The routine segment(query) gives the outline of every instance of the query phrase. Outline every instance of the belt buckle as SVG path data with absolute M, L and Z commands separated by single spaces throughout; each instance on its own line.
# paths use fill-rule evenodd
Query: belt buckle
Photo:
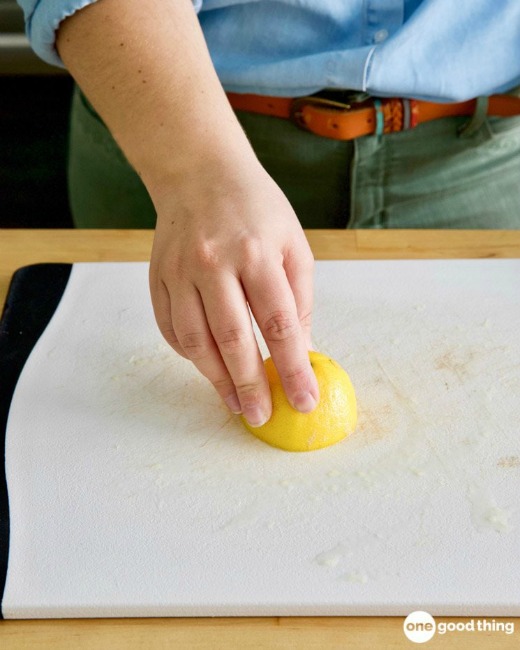
M 354 104 L 359 102 L 352 102 L 348 103 L 315 96 L 305 96 L 294 99 L 291 105 L 290 116 L 290 120 L 302 129 L 309 131 L 311 130 L 309 126 L 305 121 L 302 109 L 306 106 L 314 106 L 318 108 L 324 108 L 338 111 L 340 113 L 347 113 L 352 110 Z

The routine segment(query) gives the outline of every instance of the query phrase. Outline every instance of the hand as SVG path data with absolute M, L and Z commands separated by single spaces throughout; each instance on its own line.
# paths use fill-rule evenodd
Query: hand
M 313 297 L 313 257 L 302 229 L 287 199 L 255 158 L 210 162 L 193 177 L 153 197 L 158 215 L 150 268 L 150 288 L 156 320 L 165 339 L 179 354 L 192 361 L 201 373 L 209 379 L 232 412 L 243 414 L 252 426 L 260 426 L 270 418 L 272 408 L 269 388 L 248 308 L 248 303 L 275 363 L 290 403 L 299 411 L 309 412 L 316 406 L 319 396 L 317 382 L 307 355 L 311 347 L 311 321 Z
M 291 403 L 300 411 L 312 410 L 318 398 L 318 387 L 306 352 L 310 344 L 313 259 L 304 234 L 286 198 L 258 162 L 230 106 L 214 68 L 191 0 L 125 0 L 123 12 L 120 0 L 105 0 L 86 6 L 61 23 L 56 44 L 61 57 L 107 125 L 132 166 L 139 173 L 154 202 L 158 217 L 150 270 L 150 284 L 155 315 L 163 335 L 176 351 L 194 362 L 234 412 L 242 411 L 252 425 L 259 426 L 271 416 L 271 403 L 269 389 L 247 307 L 248 303 L 262 331 Z

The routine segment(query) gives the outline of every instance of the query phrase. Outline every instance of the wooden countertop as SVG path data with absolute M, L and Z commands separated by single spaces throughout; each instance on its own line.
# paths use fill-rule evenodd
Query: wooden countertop
M 88 619 L 79 620 L 3 621 L 0 625 L 0 646 L 5 650 L 39 649 L 74 650 L 109 648 L 113 650 L 156 649 L 238 650 L 261 649 L 309 649 L 344 650 L 413 647 L 403 634 L 401 617 L 241 617 L 231 618 Z M 339 231 L 306 231 L 316 259 L 499 258 L 520 257 L 520 231 L 465 231 L 387 230 Z M 0 302 L 3 306 L 11 275 L 18 267 L 39 262 L 130 261 L 149 260 L 153 231 L 131 230 L 0 230 Z M 428 650 L 470 648 L 477 650 L 499 647 L 504 650 L 519 648 L 520 618 L 499 619 L 495 621 L 515 621 L 515 633 L 508 635 L 503 632 L 453 632 L 435 636 L 427 643 Z M 470 619 L 438 617 L 437 621 L 466 621 Z

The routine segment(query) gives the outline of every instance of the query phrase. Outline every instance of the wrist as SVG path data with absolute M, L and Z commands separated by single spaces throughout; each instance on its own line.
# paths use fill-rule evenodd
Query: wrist
M 244 133 L 240 130 L 239 134 L 231 133 L 226 136 L 221 132 L 215 137 L 204 136 L 199 139 L 195 138 L 188 149 L 182 153 L 178 151 L 172 156 L 157 156 L 147 164 L 143 164 L 139 172 L 160 216 L 164 204 L 170 206 L 172 202 L 187 204 L 198 202 L 202 193 L 209 195 L 215 192 L 232 193 L 240 187 L 249 184 L 260 171 L 264 171 L 259 162 Z

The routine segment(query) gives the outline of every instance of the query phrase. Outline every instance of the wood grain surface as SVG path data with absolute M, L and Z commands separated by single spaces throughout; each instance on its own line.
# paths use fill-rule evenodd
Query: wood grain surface
M 227 650 L 272 649 L 387 649 L 415 647 L 403 634 L 403 619 L 399 617 L 246 617 L 242 618 L 188 618 L 15 621 L 2 621 L 0 625 L 0 649 L 5 650 L 75 650 L 108 648 L 112 650 L 167 649 Z M 367 231 L 308 231 L 307 235 L 316 259 L 376 259 L 520 257 L 520 231 L 449 231 L 407 230 Z M 0 303 L 3 304 L 12 272 L 23 265 L 44 262 L 115 261 L 137 261 L 149 259 L 153 238 L 153 231 L 128 230 L 0 230 Z M 448 632 L 442 635 L 437 634 L 426 644 L 428 648 L 483 650 L 489 648 L 511 649 L 520 647 L 520 618 L 493 620 L 515 622 L 515 632 L 509 635 L 502 632 Z M 451 621 L 462 622 L 470 619 L 438 617 L 437 623 Z

